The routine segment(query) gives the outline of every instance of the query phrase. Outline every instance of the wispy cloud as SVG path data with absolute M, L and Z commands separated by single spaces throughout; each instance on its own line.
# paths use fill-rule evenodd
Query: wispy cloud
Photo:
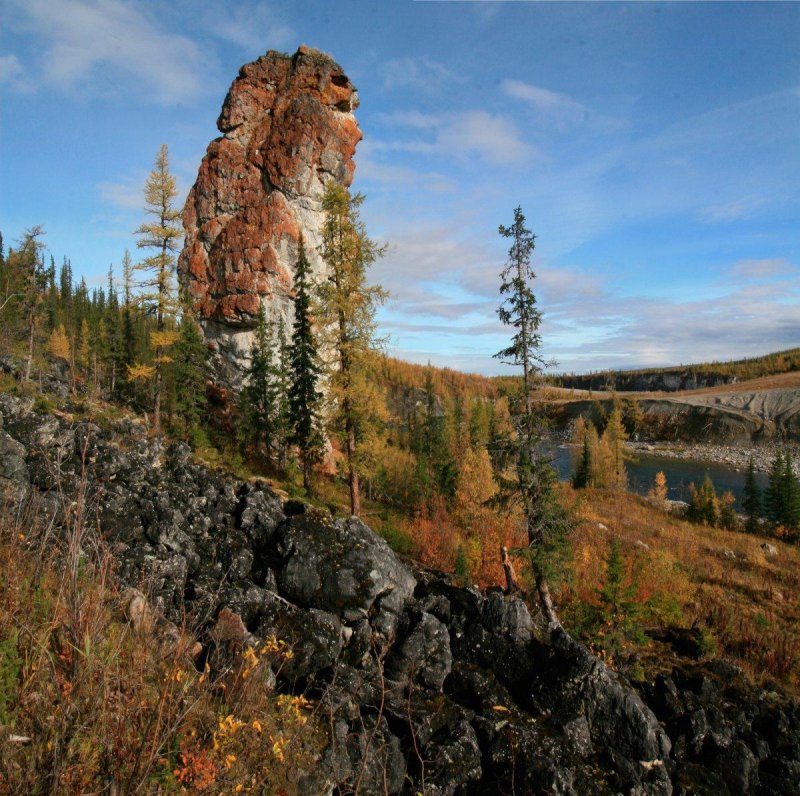
M 493 165 L 502 166 L 515 165 L 523 167 L 541 156 L 535 146 L 525 140 L 513 120 L 505 116 L 492 114 L 480 109 L 451 114 L 424 114 L 416 111 L 405 114 L 398 113 L 384 119 L 384 123 L 390 121 L 395 129 L 405 127 L 423 133 L 428 133 L 427 137 L 402 138 L 374 141 L 375 150 L 403 151 L 463 160 L 475 155 Z
M 0 55 L 0 85 L 4 85 L 15 91 L 22 93 L 26 93 L 33 90 L 33 85 L 26 75 L 22 65 L 16 55 L 12 54 Z
M 120 177 L 114 180 L 96 182 L 95 188 L 102 202 L 110 209 L 120 211 L 126 215 L 135 211 L 143 215 L 144 201 L 144 188 L 148 173 L 142 170 Z M 174 203 L 176 207 L 181 208 L 188 194 L 189 187 L 184 173 L 171 169 L 172 173 L 176 176 L 177 197 Z
M 749 197 L 725 203 L 712 205 L 708 207 L 700 209 L 698 216 L 702 222 L 711 224 L 718 223 L 729 223 L 749 217 L 759 208 L 765 204 L 766 200 L 761 197 Z
M 359 184 L 362 180 L 368 183 L 373 182 L 392 187 L 396 189 L 401 187 L 417 190 L 423 190 L 438 194 L 451 193 L 456 190 L 456 184 L 453 179 L 435 171 L 418 170 L 403 166 L 378 162 L 367 154 L 367 146 L 363 144 L 359 150 L 359 159 L 357 173 Z
M 733 280 L 754 281 L 772 280 L 779 277 L 783 277 L 792 273 L 794 268 L 787 258 L 772 258 L 770 259 L 751 259 L 737 261 L 729 270 L 729 278 Z
M 389 60 L 380 67 L 380 71 L 383 77 L 383 88 L 388 91 L 410 88 L 417 92 L 422 92 L 428 94 L 437 94 L 453 83 L 460 82 L 458 76 L 449 69 L 428 56 L 398 58 Z
M 117 181 L 101 181 L 95 186 L 102 201 L 115 208 L 123 210 L 140 210 L 143 205 L 143 188 L 146 178 L 144 171 L 141 175 L 127 177 Z
M 295 42 L 296 35 L 292 27 L 283 20 L 273 4 L 252 0 L 245 2 L 216 4 L 211 8 L 207 8 L 203 14 L 203 22 L 206 29 L 214 36 L 237 45 L 254 54 L 263 53 L 268 49 L 277 49 Z
M 183 35 L 164 32 L 140 4 L 118 0 L 61 0 L 55 3 L 50 0 L 11 0 L 20 27 L 42 42 L 38 80 L 63 90 L 108 94 L 118 75 L 125 75 L 139 82 L 145 95 L 158 104 L 171 104 L 189 100 L 203 91 L 207 72 L 208 56 L 194 41 Z
M 526 103 L 557 124 L 566 126 L 579 123 L 588 117 L 588 112 L 585 106 L 567 95 L 553 91 L 514 79 L 507 79 L 501 82 L 501 90 L 508 96 Z

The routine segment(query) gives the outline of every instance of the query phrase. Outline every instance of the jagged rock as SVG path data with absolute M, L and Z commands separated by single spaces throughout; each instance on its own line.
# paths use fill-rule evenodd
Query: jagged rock
M 331 613 L 314 608 L 301 610 L 276 595 L 267 593 L 262 604 L 262 614 L 257 633 L 262 637 L 273 636 L 287 642 L 293 655 L 282 664 L 281 676 L 290 681 L 308 677 L 322 670 L 331 668 L 339 657 L 343 644 L 342 625 L 338 617 Z
M 278 574 L 279 588 L 288 598 L 299 605 L 319 608 L 336 614 L 351 623 L 368 616 L 373 629 L 387 642 L 392 640 L 404 603 L 413 593 L 415 581 L 411 573 L 400 561 L 384 540 L 377 536 L 362 522 L 356 518 L 334 521 L 305 514 L 286 521 L 277 531 L 277 548 L 286 560 Z
M 8 434 L 0 429 L 0 500 L 5 499 L 17 504 L 27 493 L 30 481 L 28 468 L 25 460 L 26 448 Z
M 545 667 L 544 683 L 538 687 L 537 694 L 553 711 L 567 716 L 571 713 L 584 716 L 588 719 L 593 741 L 613 748 L 632 760 L 646 762 L 661 761 L 668 757 L 671 747 L 670 740 L 652 713 L 633 690 L 622 685 L 603 663 L 560 628 L 552 633 L 548 654 L 550 658 Z
M 417 681 L 422 687 L 437 691 L 441 690 L 442 686 L 452 667 L 452 658 L 447 627 L 431 614 L 422 613 L 410 632 L 400 641 L 394 645 L 386 663 L 385 672 L 387 678 L 403 682 Z
M 272 51 L 241 68 L 226 97 L 216 126 L 223 135 L 210 143 L 184 210 L 185 243 L 178 270 L 186 283 L 208 340 L 217 348 L 220 375 L 233 384 L 247 361 L 259 305 L 265 304 L 269 320 L 290 319 L 293 277 L 299 236 L 302 232 L 309 261 L 317 278 L 325 274 L 319 251 L 323 215 L 320 201 L 326 179 L 332 179 L 349 186 L 354 172 L 353 155 L 362 136 L 352 112 L 358 107 L 357 92 L 341 68 L 328 56 L 304 45 L 292 56 Z

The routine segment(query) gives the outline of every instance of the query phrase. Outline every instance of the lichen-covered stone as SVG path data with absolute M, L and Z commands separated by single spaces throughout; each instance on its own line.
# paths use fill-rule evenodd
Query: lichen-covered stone
M 303 46 L 292 56 L 272 51 L 243 67 L 230 88 L 217 123 L 222 136 L 210 143 L 184 208 L 185 245 L 178 264 L 181 278 L 186 283 L 207 337 L 218 353 L 217 362 L 221 376 L 234 384 L 247 360 L 260 304 L 264 304 L 270 318 L 290 318 L 293 277 L 299 234 L 303 234 L 310 266 L 319 277 L 325 270 L 318 250 L 323 216 L 320 200 L 326 180 L 332 179 L 349 186 L 353 178 L 355 149 L 362 136 L 352 112 L 359 106 L 356 90 L 339 65 L 319 51 Z

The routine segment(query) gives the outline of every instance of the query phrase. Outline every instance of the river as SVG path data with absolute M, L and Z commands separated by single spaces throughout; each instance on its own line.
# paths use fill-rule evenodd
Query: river
M 663 471 L 666 477 L 668 488 L 668 499 L 688 501 L 690 483 L 701 484 L 707 472 L 714 485 L 717 495 L 729 490 L 736 499 L 736 508 L 741 512 L 741 499 L 746 476 L 746 469 L 739 470 L 721 463 L 667 457 L 636 451 L 626 463 L 629 490 L 644 496 L 652 486 L 656 472 Z M 571 446 L 562 444 L 553 449 L 553 464 L 562 480 L 570 479 L 575 466 L 574 458 L 579 450 Z M 763 492 L 768 483 L 768 474 L 756 471 L 756 482 Z

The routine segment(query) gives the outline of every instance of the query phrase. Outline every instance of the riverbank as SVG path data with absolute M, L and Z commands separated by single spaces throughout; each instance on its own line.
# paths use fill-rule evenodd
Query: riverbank
M 746 471 L 752 457 L 756 471 L 768 473 L 778 451 L 789 451 L 792 456 L 795 473 L 800 477 L 800 446 L 796 443 L 783 443 L 767 442 L 752 446 L 729 446 L 700 443 L 686 443 L 661 441 L 652 443 L 627 441 L 625 446 L 630 452 L 640 452 L 659 457 L 704 462 L 712 462 L 731 467 L 739 471 Z

